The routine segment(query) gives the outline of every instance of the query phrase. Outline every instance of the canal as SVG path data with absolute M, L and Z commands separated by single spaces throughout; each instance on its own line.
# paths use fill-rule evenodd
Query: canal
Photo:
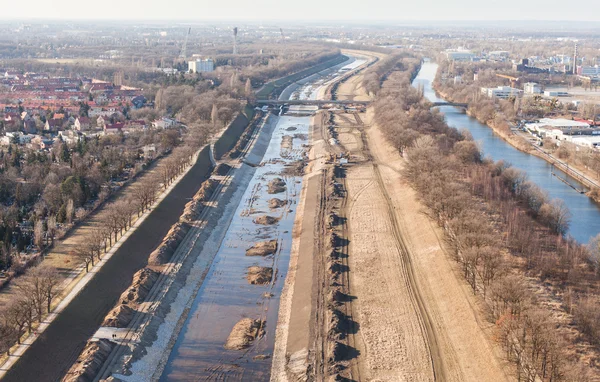
M 509 163 L 514 167 L 526 172 L 530 180 L 546 191 L 551 199 L 562 199 L 570 211 L 572 216 L 569 234 L 581 243 L 586 243 L 600 232 L 600 207 L 585 195 L 579 193 L 552 175 L 552 171 L 558 173 L 561 177 L 566 178 L 580 189 L 585 187 L 574 179 L 554 168 L 545 160 L 518 150 L 494 133 L 492 129 L 465 114 L 455 107 L 446 106 L 438 108 L 444 115 L 449 126 L 459 129 L 465 128 L 470 131 L 474 139 L 480 146 L 484 155 L 496 161 L 503 160 Z M 413 86 L 423 85 L 424 97 L 433 102 L 445 101 L 438 97 L 432 87 L 432 83 L 435 77 L 438 65 L 431 62 L 425 62 L 414 81 Z
M 265 142 L 268 146 L 257 167 L 238 169 L 247 172 L 251 177 L 229 224 L 217 227 L 224 235 L 212 264 L 187 314 L 187 318 L 175 342 L 159 381 L 196 381 L 201 380 L 266 381 L 270 380 L 271 358 L 274 344 L 278 313 L 279 301 L 289 264 L 295 215 L 302 187 L 303 176 L 294 169 L 308 157 L 311 116 L 286 114 L 276 117 L 276 125 Z M 329 81 L 366 61 L 350 57 L 346 62 L 312 76 L 310 80 L 286 89 L 286 98 L 303 99 L 315 99 L 320 89 Z M 259 319 L 263 322 L 261 335 L 246 348 L 237 350 L 226 349 L 224 346 L 234 325 L 244 318 Z M 246 250 L 254 245 L 269 241 L 277 241 L 276 251 L 266 256 L 248 256 Z M 272 270 L 271 282 L 251 283 L 247 273 L 251 267 L 264 267 Z M 277 179 L 284 180 L 285 186 L 280 191 L 272 190 L 270 184 Z M 273 197 L 284 206 L 272 206 Z M 267 217 L 273 221 L 260 220 Z

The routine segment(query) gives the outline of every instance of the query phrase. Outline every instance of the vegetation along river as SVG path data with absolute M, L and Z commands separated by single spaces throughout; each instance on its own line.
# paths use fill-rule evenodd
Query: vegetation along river
M 580 189 L 585 187 L 574 179 L 560 171 L 544 160 L 535 156 L 520 151 L 505 141 L 489 127 L 463 113 L 457 107 L 445 106 L 439 109 L 444 115 L 449 126 L 461 129 L 465 128 L 470 131 L 475 141 L 479 143 L 484 155 L 497 161 L 502 160 L 527 173 L 529 179 L 546 191 L 551 199 L 557 198 L 563 200 L 570 211 L 572 216 L 568 234 L 572 236 L 581 243 L 586 243 L 600 232 L 600 207 L 587 196 L 579 193 L 556 177 L 552 175 L 553 171 Z M 422 84 L 425 97 L 433 102 L 445 101 L 438 97 L 432 87 L 432 83 L 435 77 L 438 65 L 431 62 L 424 62 L 418 75 L 413 82 L 414 87 Z

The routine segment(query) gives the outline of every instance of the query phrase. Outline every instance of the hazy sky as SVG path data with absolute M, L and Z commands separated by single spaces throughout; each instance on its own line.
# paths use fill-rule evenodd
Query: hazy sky
M 3 18 L 19 19 L 32 18 L 57 19 L 155 19 L 202 20 L 231 20 L 236 19 L 260 21 L 265 20 L 338 20 L 370 21 L 374 20 L 391 21 L 420 20 L 573 20 L 600 21 L 600 0 L 579 0 L 570 2 L 561 0 L 337 0 L 301 0 L 297 1 L 259 0 L 106 0 L 94 1 L 70 0 L 26 0 L 19 2 L 12 0 L 0 0 Z

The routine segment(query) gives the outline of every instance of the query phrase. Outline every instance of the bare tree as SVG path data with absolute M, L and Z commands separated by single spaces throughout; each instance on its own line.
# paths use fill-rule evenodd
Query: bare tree
M 73 199 L 69 199 L 67 203 L 66 211 L 66 215 L 67 223 L 71 224 L 73 220 L 75 210 L 74 205 Z
M 56 217 L 52 215 L 48 217 L 47 221 L 47 225 L 48 229 L 47 232 L 48 236 L 47 238 L 51 239 L 52 245 L 54 242 L 54 238 L 56 233 L 57 227 Z
M 45 243 L 44 242 L 44 236 L 43 221 L 39 220 L 35 222 L 34 229 L 34 241 L 38 248 L 43 249 Z
M 216 104 L 213 104 L 211 114 L 211 122 L 215 127 L 219 123 L 219 119 L 218 108 Z
M 158 185 L 154 177 L 148 177 L 141 182 L 133 191 L 133 195 L 134 201 L 137 206 L 138 210 L 138 216 L 146 211 L 147 208 L 149 208 L 153 201 L 155 195 L 158 191 Z
M 87 243 L 82 243 L 77 246 L 73 252 L 74 255 L 82 261 L 83 261 L 84 265 L 85 265 L 86 273 L 89 272 L 89 266 L 91 262 L 93 266 L 93 261 L 94 257 L 93 253 L 91 253 L 90 249 Z

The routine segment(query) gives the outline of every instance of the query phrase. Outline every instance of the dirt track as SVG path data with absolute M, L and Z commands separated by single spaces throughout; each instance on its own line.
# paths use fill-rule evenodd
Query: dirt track
M 427 217 L 413 190 L 402 177 L 403 159 L 387 144 L 376 126 L 363 128 L 350 126 L 340 117 L 339 139 L 357 163 L 349 166 L 346 179 L 348 194 L 347 204 L 349 251 L 348 256 L 350 293 L 355 298 L 352 303 L 353 317 L 358 323 L 359 328 L 355 343 L 358 356 L 352 362 L 358 365 L 352 368 L 352 380 L 471 381 L 498 381 L 507 380 L 489 337 L 489 328 L 480 326 L 477 316 L 476 302 L 455 272 L 440 240 L 442 233 Z
M 325 297 L 328 286 L 324 248 L 319 239 L 329 234 L 320 223 L 324 218 L 324 209 L 335 210 L 343 223 L 331 229 L 349 242 L 337 248 L 343 265 L 348 271 L 342 273 L 342 289 L 349 297 L 337 308 L 345 314 L 351 324 L 342 340 L 350 356 L 343 358 L 341 376 L 354 381 L 510 381 L 501 359 L 502 355 L 491 340 L 491 327 L 482 319 L 478 301 L 469 291 L 454 263 L 444 249 L 442 230 L 428 218 L 414 191 L 402 176 L 404 159 L 387 144 L 377 126 L 371 126 L 373 114 L 370 108 L 366 114 L 335 114 L 334 119 L 336 137 L 340 145 L 329 145 L 328 117 L 320 114 L 315 117 L 309 177 L 303 196 L 311 210 L 306 210 L 297 239 L 305 249 L 293 260 L 295 280 L 289 280 L 293 296 L 287 325 L 277 330 L 287 335 L 286 362 L 275 354 L 272 381 L 299 380 L 304 374 L 310 380 L 327 380 L 340 369 L 332 369 L 327 350 L 332 341 L 327 332 L 327 301 Z M 334 165 L 323 160 L 331 154 L 346 152 L 350 162 L 334 181 L 341 184 L 346 194 L 341 203 L 323 200 L 326 182 L 324 169 Z M 361 73 L 344 82 L 338 89 L 338 99 L 365 99 Z M 307 313 L 309 294 L 312 298 L 310 317 Z M 311 235 L 313 239 L 310 248 L 301 243 L 309 243 Z M 310 294 L 306 284 L 312 279 Z

